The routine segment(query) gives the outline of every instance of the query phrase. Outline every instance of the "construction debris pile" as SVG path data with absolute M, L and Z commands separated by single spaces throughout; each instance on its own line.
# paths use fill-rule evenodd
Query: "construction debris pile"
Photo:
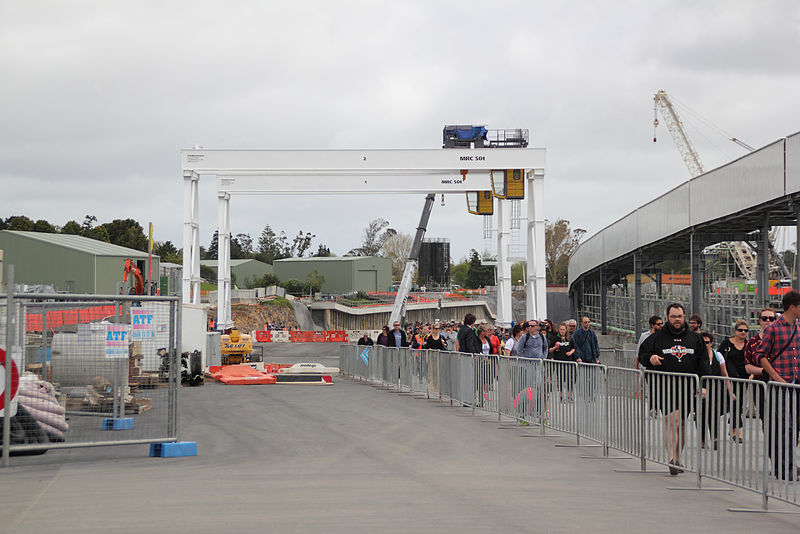
M 282 325 L 287 329 L 298 328 L 299 326 L 292 309 L 280 305 L 258 304 L 250 304 L 238 303 L 231 306 L 232 317 L 236 328 L 242 333 L 251 333 L 259 330 L 263 330 L 265 324 Z M 208 312 L 208 319 L 212 320 L 216 320 L 217 312 L 217 307 L 211 307 Z

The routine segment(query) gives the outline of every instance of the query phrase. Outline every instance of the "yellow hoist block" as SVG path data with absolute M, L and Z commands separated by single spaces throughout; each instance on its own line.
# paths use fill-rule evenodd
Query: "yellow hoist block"
M 507 169 L 505 170 L 491 170 L 491 177 L 494 197 L 508 199 L 524 199 L 524 170 L 520 169 Z
M 468 212 L 477 215 L 493 215 L 493 195 L 492 191 L 488 190 L 486 191 L 470 191 L 466 193 Z

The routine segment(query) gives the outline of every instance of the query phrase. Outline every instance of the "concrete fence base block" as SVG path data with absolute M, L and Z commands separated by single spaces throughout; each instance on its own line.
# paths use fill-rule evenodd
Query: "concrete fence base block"
M 102 430 L 129 430 L 134 428 L 134 418 L 103 418 Z
M 193 441 L 187 441 L 183 442 L 177 442 L 157 443 L 151 444 L 149 457 L 174 457 L 197 456 L 197 444 Z

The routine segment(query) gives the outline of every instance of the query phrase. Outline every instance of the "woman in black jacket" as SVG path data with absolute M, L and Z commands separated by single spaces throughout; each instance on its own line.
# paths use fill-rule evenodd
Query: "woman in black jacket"
M 719 350 L 725 360 L 729 375 L 733 378 L 738 378 L 747 379 L 749 375 L 746 371 L 746 366 L 744 350 L 746 345 L 749 331 L 748 323 L 744 320 L 740 319 L 735 322 L 733 336 L 725 339 L 720 343 Z M 735 442 L 742 443 L 742 410 L 740 402 L 735 402 L 731 408 L 731 422 L 732 430 L 731 439 Z M 742 398 L 741 383 L 734 383 L 734 392 L 737 398 Z

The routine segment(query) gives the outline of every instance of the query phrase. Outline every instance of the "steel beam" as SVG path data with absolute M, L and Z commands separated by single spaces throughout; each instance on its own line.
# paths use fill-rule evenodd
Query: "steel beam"
M 690 250 L 691 272 L 691 303 L 692 309 L 686 314 L 688 315 L 700 313 L 702 301 L 703 282 L 704 274 L 702 253 L 703 245 L 699 240 L 694 232 L 690 236 Z
M 769 298 L 769 241 L 770 221 L 769 214 L 765 214 L 763 220 L 758 239 L 757 256 L 757 277 L 758 299 L 762 305 L 767 305 Z
M 607 283 L 605 269 L 601 267 L 599 280 L 600 286 L 600 307 L 601 311 L 600 315 L 601 331 L 602 335 L 607 333 L 607 291 L 608 285 Z

